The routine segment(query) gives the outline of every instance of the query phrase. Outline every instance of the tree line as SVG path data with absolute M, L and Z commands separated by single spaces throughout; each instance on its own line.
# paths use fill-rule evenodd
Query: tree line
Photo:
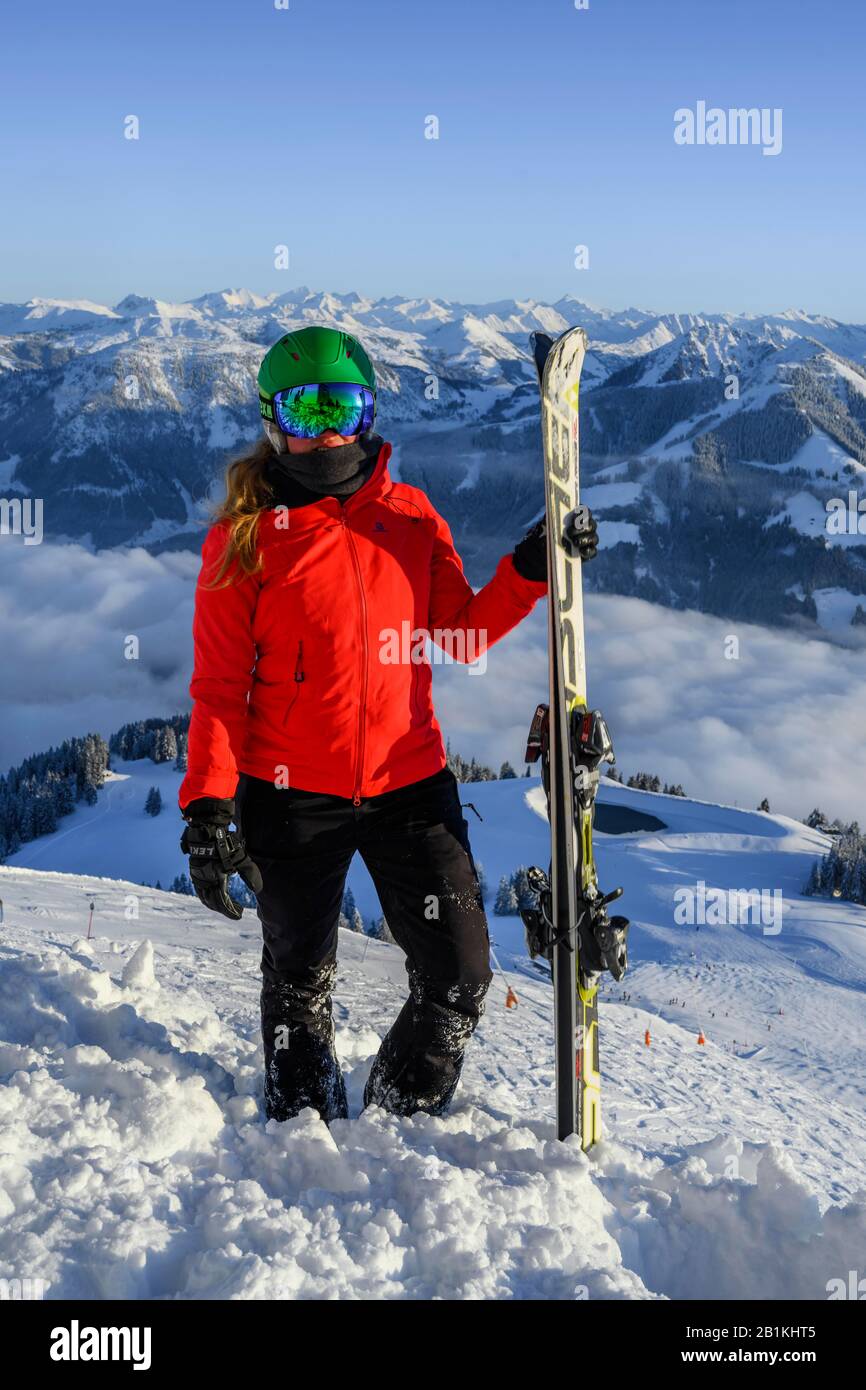
M 391 944 L 396 944 L 384 915 L 370 918 L 366 923 L 356 904 L 351 888 L 347 886 L 342 900 L 338 923 L 339 928 Z M 239 875 L 235 874 L 230 878 L 228 888 L 229 896 L 243 908 L 255 909 L 257 905 L 255 896 Z M 195 891 L 188 874 L 182 873 L 177 875 L 168 887 L 168 891 L 189 896 L 195 896 Z M 162 886 L 158 880 L 154 887 L 161 890 Z
M 73 811 L 78 803 L 94 805 L 114 757 L 126 760 L 149 759 L 156 763 L 172 762 L 179 771 L 186 769 L 189 714 L 138 721 L 124 725 L 107 740 L 95 733 L 66 740 L 42 753 L 27 757 L 0 779 L 0 864 L 33 839 L 56 832 L 61 819 Z M 148 813 L 158 814 L 159 806 L 151 795 Z
M 805 895 L 829 898 L 839 898 L 862 905 L 866 905 L 866 838 L 856 821 L 837 832 L 830 828 L 822 816 L 823 823 L 814 827 L 835 834 L 834 841 L 826 854 L 814 863 L 809 877 L 803 891 Z M 812 815 L 821 816 L 821 812 L 816 810 Z
M 99 734 L 89 734 L 83 737 L 69 739 L 41 754 L 29 756 L 0 779 L 0 862 L 18 851 L 24 843 L 55 831 L 60 819 L 73 811 L 77 803 L 94 804 L 109 766 L 109 747 Z

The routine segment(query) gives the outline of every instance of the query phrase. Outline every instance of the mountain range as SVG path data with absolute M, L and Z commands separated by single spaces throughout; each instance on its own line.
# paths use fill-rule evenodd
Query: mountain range
M 177 304 L 131 294 L 111 308 L 90 302 L 40 299 L 0 305 L 0 493 L 43 498 L 45 538 L 95 547 L 196 548 L 226 460 L 258 436 L 255 373 L 264 350 L 286 330 L 311 322 L 338 325 L 363 337 L 380 380 L 378 427 L 395 444 L 394 468 L 404 480 L 424 487 L 450 522 L 472 581 L 480 584 L 543 506 L 537 396 L 528 338 L 534 329 L 556 334 L 581 323 L 590 338 L 581 405 L 583 495 L 600 519 L 601 554 L 587 575 L 589 587 L 728 617 L 801 627 L 855 644 L 866 640 L 866 530 L 828 535 L 826 503 L 858 494 L 866 467 L 866 328 L 795 310 L 773 315 L 685 314 L 597 310 L 568 295 L 552 304 L 512 299 L 487 304 L 315 292 L 303 287 L 279 295 L 229 289 Z

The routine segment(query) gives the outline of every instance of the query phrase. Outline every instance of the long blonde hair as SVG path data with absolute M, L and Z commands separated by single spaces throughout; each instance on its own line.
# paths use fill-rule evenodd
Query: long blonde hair
M 262 567 L 257 545 L 259 517 L 273 501 L 273 492 L 267 480 L 267 468 L 274 455 L 273 446 L 264 434 L 255 444 L 228 465 L 225 476 L 226 496 L 214 509 L 214 523 L 227 523 L 229 529 L 227 544 L 217 571 L 207 587 L 225 587 L 239 577 L 253 575 Z

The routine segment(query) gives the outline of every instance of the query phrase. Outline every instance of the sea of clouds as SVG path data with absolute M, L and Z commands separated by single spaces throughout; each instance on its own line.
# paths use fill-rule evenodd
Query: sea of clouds
M 816 802 L 829 814 L 866 821 L 862 790 L 866 782 L 865 654 L 801 635 L 662 608 L 629 597 L 587 596 L 587 641 L 590 701 L 604 710 L 613 731 L 620 766 L 626 774 L 647 769 L 701 799 L 752 806 L 766 796 L 774 810 L 802 818 Z M 0 544 L 0 769 L 71 735 L 97 731 L 107 735 L 124 722 L 186 710 L 192 659 L 191 624 L 198 555 L 187 552 L 152 555 L 140 549 L 93 552 L 75 545 L 26 545 L 6 536 Z M 436 664 L 434 678 L 439 718 L 454 750 L 497 766 L 506 758 L 521 772 L 528 720 L 546 688 L 545 605 L 540 603 L 531 617 L 487 654 L 484 671 Z M 130 638 L 138 639 L 138 657 L 129 660 Z
M 589 701 L 604 711 L 612 731 L 619 767 L 626 776 L 643 769 L 682 786 L 691 797 L 751 807 L 768 797 L 772 810 L 802 819 L 817 802 L 828 815 L 866 821 L 863 789 L 866 784 L 866 655 L 797 633 L 722 620 L 693 612 L 679 612 L 631 598 L 589 594 L 585 603 Z M 454 667 L 437 668 L 437 704 L 440 720 L 457 750 L 496 765 L 505 757 L 521 772 L 526 733 L 535 702 L 546 698 L 546 607 L 539 604 L 531 617 L 488 653 L 486 674 L 473 675 Z

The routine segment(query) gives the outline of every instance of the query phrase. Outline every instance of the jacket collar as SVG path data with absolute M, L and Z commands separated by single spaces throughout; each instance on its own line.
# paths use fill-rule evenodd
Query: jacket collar
M 343 500 L 333 497 L 324 497 L 308 504 L 290 509 L 290 527 L 277 527 L 276 522 L 280 514 L 280 508 L 270 509 L 262 513 L 259 525 L 260 543 L 265 544 L 282 539 L 285 535 L 312 528 L 324 520 L 351 514 L 370 502 L 386 496 L 394 485 L 387 466 L 393 449 L 389 442 L 384 442 L 371 475 L 360 489 Z

